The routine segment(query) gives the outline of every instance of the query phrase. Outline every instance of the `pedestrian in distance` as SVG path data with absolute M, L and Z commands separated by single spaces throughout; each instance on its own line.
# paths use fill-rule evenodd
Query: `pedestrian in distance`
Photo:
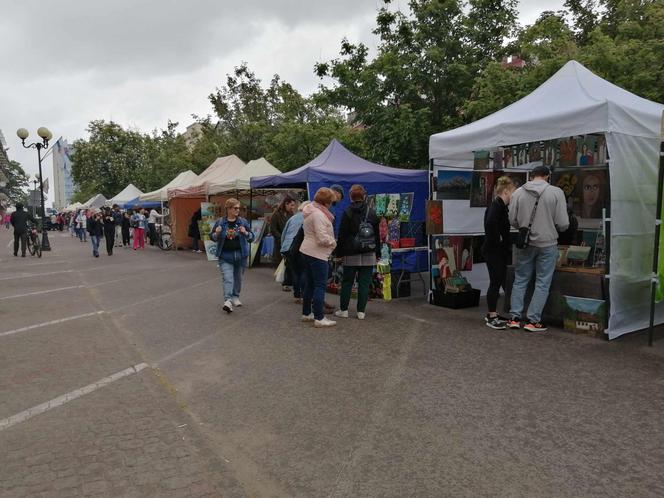
M 141 250 L 144 250 L 145 246 L 145 241 L 144 239 L 147 225 L 145 215 L 143 211 L 137 207 L 131 217 L 131 224 L 134 230 L 134 234 L 133 249 L 136 250 L 140 247 Z
M 87 242 L 87 223 L 88 219 L 85 212 L 82 210 L 78 210 L 76 217 L 76 232 L 78 236 L 81 243 Z
M 342 259 L 343 269 L 343 276 L 340 297 L 340 309 L 335 312 L 335 317 L 348 318 L 348 310 L 353 286 L 356 280 L 358 284 L 357 318 L 361 320 L 365 319 L 366 308 L 369 296 L 369 290 L 374 266 L 380 257 L 380 244 L 379 219 L 373 209 L 369 208 L 366 202 L 366 191 L 363 186 L 355 184 L 350 188 L 349 193 L 351 204 L 343 212 L 340 224 L 337 245 L 335 252 L 336 256 Z
M 131 224 L 130 214 L 125 211 L 122 215 L 121 223 L 121 227 L 122 245 L 125 248 L 129 248 L 131 244 L 131 236 L 130 232 Z
M 487 300 L 488 312 L 485 318 L 486 325 L 492 329 L 501 330 L 506 328 L 507 320 L 501 318 L 497 312 L 497 304 L 501 287 L 505 289 L 506 274 L 512 247 L 508 209 L 515 187 L 513 182 L 508 176 L 501 176 L 496 183 L 496 196 L 486 210 L 484 217 L 485 240 L 481 250 L 486 261 L 490 282 L 487 294 Z
M 16 203 L 16 210 L 10 216 L 10 223 L 14 230 L 13 256 L 18 257 L 19 243 L 20 241 L 21 257 L 25 257 L 26 255 L 28 231 L 29 230 L 28 223 L 30 221 L 35 224 L 34 218 L 28 212 L 23 209 L 23 203 Z
M 281 242 L 281 253 L 291 273 L 294 298 L 296 303 L 301 304 L 302 302 L 304 280 L 303 263 L 300 248 L 303 237 L 301 233 L 303 222 L 303 210 L 311 201 L 305 201 L 300 204 L 296 213 L 287 220 L 282 233 Z
M 199 243 L 201 239 L 200 231 L 198 223 L 203 218 L 200 207 L 191 217 L 188 229 L 188 235 L 192 240 L 192 252 L 199 253 L 203 252 L 199 248 Z
M 324 300 L 329 268 L 328 258 L 337 245 L 334 235 L 334 217 L 329 209 L 336 197 L 334 192 L 330 188 L 322 187 L 315 194 L 314 201 L 303 209 L 303 227 L 304 237 L 300 250 L 303 256 L 305 280 L 303 300 L 302 322 L 313 322 L 315 327 L 328 327 L 336 325 L 335 321 L 326 318 L 324 312 Z
M 512 197 L 509 210 L 509 218 L 511 226 L 519 230 L 517 245 L 517 259 L 515 267 L 515 279 L 512 290 L 511 301 L 511 318 L 506 326 L 516 329 L 520 329 L 525 305 L 524 301 L 527 288 L 534 274 L 535 278 L 534 291 L 528 307 L 524 329 L 530 332 L 539 332 L 548 330 L 542 322 L 542 312 L 546 303 L 558 256 L 557 244 L 558 232 L 565 232 L 569 225 L 565 195 L 561 189 L 549 184 L 550 170 L 545 166 L 537 166 L 530 173 L 531 180 L 515 191 Z
M 77 236 L 76 225 L 76 213 L 70 213 L 68 214 L 69 218 L 69 225 L 70 235 L 71 237 L 75 237 Z
M 107 253 L 110 257 L 113 253 L 113 249 L 115 241 L 116 221 L 113 213 L 110 208 L 104 208 L 102 215 L 103 226 L 104 236 L 106 244 Z
M 114 247 L 118 247 L 122 246 L 122 227 L 123 215 L 118 205 L 114 204 L 112 207 L 112 215 L 115 221 L 114 246 Z
M 250 244 L 254 239 L 254 235 L 247 220 L 239 216 L 241 204 L 236 198 L 229 198 L 225 203 L 225 216 L 218 219 L 214 224 L 209 235 L 211 240 L 216 242 L 216 255 L 218 259 L 218 265 L 222 278 L 222 288 L 224 301 L 222 309 L 228 313 L 233 312 L 234 308 L 241 307 L 242 303 L 239 298 L 241 293 L 243 272 L 247 266 L 250 253 Z
M 91 244 L 92 246 L 93 256 L 99 258 L 99 250 L 100 240 L 102 236 L 103 232 L 103 218 L 101 213 L 94 213 L 87 221 L 86 225 L 86 229 L 90 235 Z
M 272 215 L 270 225 L 270 230 L 274 240 L 273 257 L 273 262 L 278 265 L 282 259 L 282 252 L 281 248 L 283 231 L 287 221 L 296 212 L 296 201 L 290 195 L 286 195 Z M 286 266 L 282 288 L 283 291 L 288 292 L 292 291 L 292 278 L 290 268 Z
M 152 208 L 149 213 L 148 220 L 148 232 L 150 240 L 150 245 L 154 246 L 157 242 L 157 238 L 156 225 L 157 220 L 164 217 L 156 209 Z

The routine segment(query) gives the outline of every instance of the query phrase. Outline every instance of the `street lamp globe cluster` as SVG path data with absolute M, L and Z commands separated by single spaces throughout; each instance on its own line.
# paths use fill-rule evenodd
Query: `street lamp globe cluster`
M 41 214 L 42 236 L 42 251 L 50 251 L 50 245 L 47 232 L 44 221 L 46 216 L 43 188 L 42 161 L 41 153 L 42 149 L 46 149 L 53 135 L 46 127 L 41 127 L 37 129 L 37 134 L 42 140 L 26 145 L 25 141 L 29 136 L 29 131 L 24 128 L 19 128 L 17 131 L 17 135 L 20 139 L 24 148 L 36 148 L 38 153 L 39 174 L 39 178 L 41 198 Z

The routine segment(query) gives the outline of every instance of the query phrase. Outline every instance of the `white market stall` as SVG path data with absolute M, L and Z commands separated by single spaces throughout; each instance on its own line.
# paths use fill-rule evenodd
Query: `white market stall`
M 137 188 L 131 183 L 120 192 L 112 198 L 106 201 L 106 205 L 112 206 L 113 204 L 123 205 L 129 201 L 134 199 L 138 197 L 144 193 Z
M 601 133 L 605 137 L 608 156 L 607 163 L 610 185 L 610 216 L 606 223 L 610 229 L 607 233 L 610 250 L 606 274 L 609 285 L 609 316 L 607 333 L 610 339 L 648 326 L 659 159 L 663 105 L 639 97 L 602 79 L 575 61 L 570 61 L 554 75 L 529 95 L 501 110 L 469 125 L 430 136 L 429 153 L 432 169 L 473 170 L 475 152 L 495 150 L 516 144 L 535 143 L 562 138 Z M 483 208 L 470 208 L 467 201 L 444 200 L 443 217 L 445 232 L 462 234 L 483 232 Z M 656 307 L 656 323 L 664 323 L 664 304 Z
M 176 188 L 195 183 L 198 177 L 192 170 L 188 170 L 178 174 L 176 177 L 167 184 L 161 188 L 150 192 L 144 193 L 139 196 L 138 197 L 140 201 L 159 201 L 164 202 L 168 201 L 168 189 Z

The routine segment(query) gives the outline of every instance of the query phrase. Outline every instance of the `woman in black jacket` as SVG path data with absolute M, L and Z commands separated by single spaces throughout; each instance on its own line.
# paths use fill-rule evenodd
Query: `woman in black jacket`
M 94 257 L 99 257 L 98 249 L 103 231 L 103 222 L 101 213 L 95 213 L 87 220 L 86 227 L 89 233 Z
M 199 242 L 201 238 L 198 222 L 202 220 L 202 213 L 200 207 L 193 215 L 190 221 L 188 229 L 188 236 L 192 238 L 192 252 L 200 253 L 202 252 L 199 248 Z
M 103 224 L 104 236 L 106 243 L 107 253 L 109 256 L 113 254 L 113 250 L 115 239 L 115 232 L 116 220 L 110 208 L 105 208 L 103 212 Z
M 365 315 L 373 269 L 380 256 L 380 245 L 379 220 L 375 212 L 367 206 L 365 189 L 360 185 L 354 185 L 350 188 L 349 195 L 352 204 L 343 213 L 341 220 L 336 251 L 336 256 L 342 258 L 343 266 L 343 277 L 340 298 L 340 309 L 335 312 L 336 317 L 347 318 L 352 289 L 354 282 L 357 276 L 358 288 L 357 318 L 363 320 Z M 366 222 L 372 228 L 362 231 L 361 226 Z
M 505 288 L 505 283 L 512 242 L 511 243 L 510 225 L 508 215 L 508 206 L 515 188 L 513 181 L 509 177 L 503 176 L 496 181 L 496 196 L 490 205 L 486 210 L 484 219 L 485 239 L 482 249 L 489 273 L 490 283 L 487 293 L 488 314 L 485 319 L 487 326 L 497 330 L 506 329 L 506 321 L 501 319 L 496 311 L 500 288 Z

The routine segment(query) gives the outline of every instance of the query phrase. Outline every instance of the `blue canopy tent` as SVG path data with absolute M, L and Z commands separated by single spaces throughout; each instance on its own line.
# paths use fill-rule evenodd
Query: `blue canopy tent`
M 352 184 L 361 184 L 369 195 L 387 193 L 414 193 L 411 212 L 411 222 L 425 222 L 426 201 L 429 196 L 429 172 L 425 170 L 414 170 L 393 168 L 374 163 L 357 156 L 344 147 L 339 141 L 333 139 L 326 149 L 310 162 L 290 172 L 274 175 L 251 178 L 250 184 L 252 189 L 286 188 L 306 188 L 310 200 L 319 188 L 338 184 L 342 186 L 345 192 L 344 199 L 333 209 L 336 219 L 336 224 L 340 222 L 341 214 L 350 203 L 348 192 Z M 393 258 L 392 270 L 407 270 L 413 272 L 428 271 L 428 255 L 426 251 L 403 250 L 398 258 Z
M 162 206 L 162 202 L 158 201 L 141 201 L 139 197 L 134 199 L 123 204 L 122 207 L 124 209 L 133 209 L 136 207 L 149 209 L 152 208 L 157 208 Z
M 251 178 L 250 184 L 252 189 L 283 188 L 306 188 L 310 199 L 320 187 L 328 187 L 333 184 L 340 184 L 344 189 L 345 195 L 339 206 L 333 210 L 340 214 L 349 204 L 348 190 L 354 184 L 362 184 L 369 195 L 383 193 L 414 193 L 411 217 L 412 221 L 425 221 L 425 201 L 429 198 L 428 171 L 420 170 L 399 169 L 376 164 L 356 156 L 334 138 L 324 151 L 308 163 L 290 172 L 274 175 Z

